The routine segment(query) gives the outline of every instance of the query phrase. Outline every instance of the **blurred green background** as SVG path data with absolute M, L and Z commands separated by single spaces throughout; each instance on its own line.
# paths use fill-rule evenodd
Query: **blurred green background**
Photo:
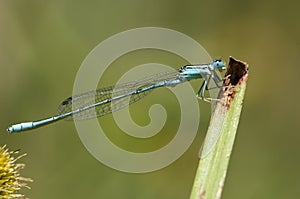
M 29 155 L 21 160 L 26 166 L 21 175 L 35 179 L 30 185 L 32 189 L 22 191 L 28 198 L 147 198 L 180 199 L 189 197 L 198 161 L 198 153 L 209 122 L 210 106 L 200 100 L 201 118 L 198 135 L 192 145 L 184 155 L 171 165 L 161 170 L 144 174 L 135 174 L 123 173 L 104 166 L 91 156 L 81 142 L 76 132 L 73 122 L 61 122 L 24 133 L 9 135 L 4 130 L 13 123 L 38 119 L 53 115 L 59 103 L 71 94 L 76 73 L 81 63 L 87 55 L 96 45 L 114 34 L 133 28 L 149 26 L 169 28 L 184 33 L 199 42 L 213 56 L 226 58 L 231 55 L 250 64 L 250 76 L 237 137 L 222 198 L 297 198 L 300 194 L 300 160 L 299 156 L 300 144 L 299 100 L 300 96 L 296 81 L 300 71 L 298 63 L 300 50 L 299 1 L 240 1 L 236 0 L 226 1 L 217 0 L 209 1 L 140 1 L 136 0 L 102 1 L 73 1 L 69 0 L 49 1 L 29 0 L 25 1 L 0 1 L 0 89 L 1 93 L 0 104 L 0 145 L 6 144 L 12 150 L 19 149 Z M 140 126 L 149 123 L 148 110 L 151 104 L 161 102 L 172 117 L 160 134 L 161 139 L 156 139 L 147 144 L 148 149 L 160 147 L 172 139 L 172 132 L 176 132 L 180 115 L 179 106 L 172 97 L 159 97 L 169 93 L 162 89 L 154 92 L 148 97 L 131 107 L 133 118 Z M 124 70 L 141 63 L 154 62 L 164 63 L 176 68 L 187 63 L 174 55 L 163 52 L 150 51 L 134 52 L 122 57 L 113 64 L 100 84 L 107 85 L 115 82 L 122 74 L 117 73 L 118 67 Z M 99 119 L 100 123 L 104 123 L 112 139 L 123 133 L 113 123 L 111 115 Z M 192 82 L 195 90 L 199 87 L 200 82 Z M 126 145 L 127 139 L 120 144 Z

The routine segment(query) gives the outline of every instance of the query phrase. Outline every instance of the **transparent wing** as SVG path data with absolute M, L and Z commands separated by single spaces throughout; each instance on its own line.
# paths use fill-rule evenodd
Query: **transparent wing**
M 148 86 L 154 85 L 163 81 L 175 79 L 178 77 L 178 71 L 172 71 L 161 73 L 147 78 L 142 80 L 137 81 L 99 89 L 91 91 L 70 97 L 66 99 L 59 105 L 58 109 L 58 113 L 61 114 L 72 112 L 72 110 L 80 109 L 100 102 L 105 102 L 105 100 L 108 100 L 106 103 L 102 103 L 94 108 L 88 109 L 72 115 L 66 118 L 68 120 L 82 120 L 94 118 L 102 116 L 113 112 L 121 109 L 139 100 L 148 94 L 153 90 Z M 145 89 L 144 91 L 139 93 L 126 96 L 125 95 L 138 89 L 149 88 L 150 89 Z M 117 96 L 124 96 L 112 101 L 108 101 Z

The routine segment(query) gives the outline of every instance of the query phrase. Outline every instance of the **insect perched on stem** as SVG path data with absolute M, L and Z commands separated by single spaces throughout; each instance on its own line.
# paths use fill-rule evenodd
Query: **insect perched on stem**
M 207 64 L 197 64 L 187 65 L 181 68 L 177 71 L 173 71 L 159 74 L 140 80 L 133 82 L 102 88 L 77 95 L 68 98 L 61 103 L 58 109 L 59 113 L 58 115 L 37 121 L 14 124 L 7 129 L 8 132 L 17 132 L 35 128 L 64 119 L 83 120 L 102 116 L 123 108 L 147 95 L 151 91 L 156 88 L 163 87 L 172 87 L 185 82 L 195 79 L 204 79 L 202 84 L 197 93 L 197 97 L 209 102 L 219 99 L 206 98 L 204 95 L 205 91 L 216 88 L 222 88 L 219 84 L 223 79 L 218 76 L 217 71 L 222 71 L 227 68 L 222 60 L 215 60 Z M 208 88 L 210 81 L 214 81 L 216 87 Z

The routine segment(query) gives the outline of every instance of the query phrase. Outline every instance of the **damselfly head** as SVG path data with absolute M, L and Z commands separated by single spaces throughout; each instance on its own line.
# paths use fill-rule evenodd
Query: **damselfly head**
M 212 63 L 214 68 L 220 71 L 222 71 L 226 69 L 225 63 L 220 59 L 216 60 L 215 59 Z

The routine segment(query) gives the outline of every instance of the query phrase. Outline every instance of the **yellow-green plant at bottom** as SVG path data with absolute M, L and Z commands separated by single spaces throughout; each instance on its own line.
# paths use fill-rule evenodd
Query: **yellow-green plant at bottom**
M 16 158 L 11 155 L 16 154 L 20 151 L 10 151 L 7 149 L 5 145 L 1 147 L 0 148 L 0 199 L 17 198 L 24 198 L 24 195 L 20 194 L 19 191 L 22 187 L 26 187 L 29 188 L 25 182 L 32 181 L 30 178 L 24 178 L 20 176 L 20 170 L 24 168 L 25 164 L 17 163 L 15 162 L 18 160 L 26 155 L 26 154 L 21 155 L 17 157 Z

